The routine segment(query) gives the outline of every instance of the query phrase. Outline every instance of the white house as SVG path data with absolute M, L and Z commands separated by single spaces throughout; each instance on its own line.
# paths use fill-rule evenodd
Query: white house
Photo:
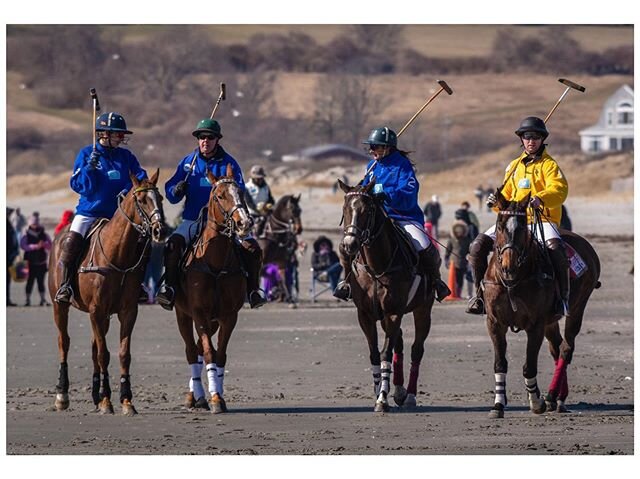
M 615 151 L 634 150 L 634 118 L 633 114 L 634 104 L 634 90 L 627 85 L 623 85 L 612 95 L 608 98 L 604 105 L 597 124 L 580 131 L 581 143 L 581 148 L 585 153 L 592 154 Z

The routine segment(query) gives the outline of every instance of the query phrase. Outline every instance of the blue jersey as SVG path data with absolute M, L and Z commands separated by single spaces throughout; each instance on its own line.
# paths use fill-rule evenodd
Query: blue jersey
M 384 192 L 385 196 L 384 207 L 390 217 L 400 221 L 411 221 L 416 222 L 422 226 L 424 222 L 424 215 L 418 203 L 419 183 L 417 179 L 411 161 L 398 151 L 396 151 L 382 159 L 376 164 L 363 180 L 363 185 L 369 184 L 375 175 L 375 192 Z M 367 171 L 375 161 L 371 160 L 367 166 Z
M 123 190 L 127 191 L 131 188 L 132 184 L 129 174 L 134 174 L 139 181 L 147 177 L 147 173 L 140 165 L 136 157 L 128 150 L 121 148 L 108 148 L 96 143 L 96 150 L 100 154 L 99 165 L 95 169 L 88 165 L 92 150 L 92 145 L 88 145 L 80 150 L 76 157 L 70 182 L 71 188 L 81 196 L 76 209 L 76 214 L 91 217 L 100 217 L 111 218 L 117 209 L 117 195 Z
M 207 159 L 203 157 L 198 149 L 185 156 L 178 165 L 174 174 L 165 184 L 166 199 L 174 205 L 182 200 L 183 196 L 176 196 L 174 189 L 178 182 L 186 179 L 188 184 L 183 215 L 184 220 L 194 220 L 198 218 L 200 211 L 208 202 L 212 185 L 205 174 L 207 169 L 216 177 L 226 176 L 227 164 L 231 165 L 233 172 L 233 176 L 240 188 L 242 196 L 244 196 L 245 186 L 241 169 L 239 165 L 233 157 L 224 151 L 222 147 L 218 145 L 214 158 Z M 188 175 L 195 154 L 196 158 L 193 171 Z

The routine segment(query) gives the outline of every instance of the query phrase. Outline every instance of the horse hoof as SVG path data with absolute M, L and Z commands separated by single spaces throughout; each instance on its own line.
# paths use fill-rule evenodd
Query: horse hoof
M 568 408 L 566 406 L 563 401 L 558 401 L 557 410 L 558 413 L 568 413 L 570 412 Z
M 203 396 L 200 398 L 194 403 L 193 408 L 196 409 L 210 410 L 208 403 L 205 397 Z M 226 407 L 225 405 L 225 409 L 226 411 Z
M 487 416 L 491 419 L 495 419 L 504 418 L 504 406 L 501 405 L 503 404 L 495 404 L 493 410 L 492 408 Z
M 184 403 L 184 407 L 188 409 L 191 409 L 195 407 L 195 400 L 192 392 L 190 392 L 186 395 Z
M 226 404 L 223 398 L 217 393 L 210 399 L 211 411 L 213 414 L 226 413 L 227 409 Z
M 374 408 L 374 412 L 388 412 L 390 408 L 389 407 L 388 403 L 384 402 L 377 401 Z
M 290 303 L 288 307 L 291 309 L 297 309 L 298 307 L 297 303 Z
M 56 394 L 55 407 L 57 411 L 63 411 L 67 409 L 68 409 L 70 403 L 68 394 Z
M 98 412 L 101 414 L 113 414 L 114 412 L 113 406 L 110 400 L 111 399 L 104 397 L 98 406 Z
M 417 407 L 416 395 L 412 394 L 407 394 L 406 398 L 402 406 L 403 409 L 413 409 Z
M 395 386 L 395 390 L 393 395 L 394 401 L 398 406 L 402 406 L 407 398 L 407 390 L 402 386 Z
M 122 411 L 123 415 L 130 417 L 132 417 L 138 414 L 137 411 L 129 399 L 125 399 L 122 403 Z

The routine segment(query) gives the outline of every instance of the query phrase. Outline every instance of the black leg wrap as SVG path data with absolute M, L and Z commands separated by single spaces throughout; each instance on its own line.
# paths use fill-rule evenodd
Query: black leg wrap
M 109 382 L 109 374 L 107 373 L 103 373 L 101 379 L 101 384 L 100 397 L 101 399 L 106 397 L 110 399 L 112 393 Z
M 130 401 L 132 400 L 132 394 L 130 382 L 130 375 L 122 375 L 120 379 L 120 402 L 122 403 L 126 399 Z
M 61 362 L 59 368 L 59 376 L 58 383 L 56 387 L 56 392 L 58 393 L 67 394 L 69 390 L 68 366 L 66 362 Z
M 100 374 L 98 373 L 94 373 L 92 377 L 92 397 L 94 404 L 94 405 L 98 405 L 100 401 Z

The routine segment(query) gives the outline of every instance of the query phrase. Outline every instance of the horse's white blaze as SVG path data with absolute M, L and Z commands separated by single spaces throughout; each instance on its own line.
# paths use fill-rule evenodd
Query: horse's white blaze
M 495 398 L 494 403 L 499 403 L 506 407 L 506 373 L 495 373 Z

